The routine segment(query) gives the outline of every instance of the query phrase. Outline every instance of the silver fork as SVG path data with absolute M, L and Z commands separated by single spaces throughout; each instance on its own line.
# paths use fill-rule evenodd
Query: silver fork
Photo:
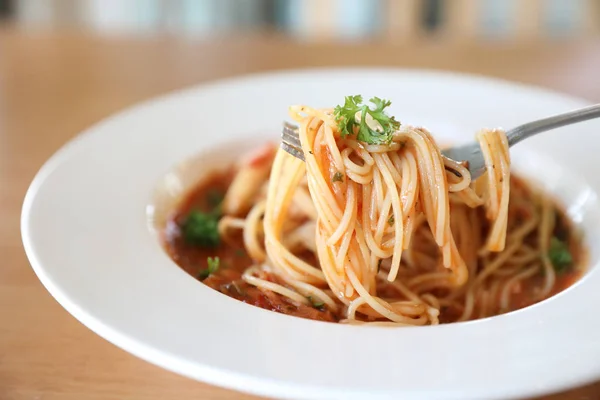
M 506 132 L 509 147 L 515 145 L 523 140 L 539 133 L 567 125 L 573 124 L 600 117 L 600 104 L 594 105 L 549 117 L 524 124 L 511 129 Z M 485 170 L 485 163 L 479 144 L 476 142 L 469 144 L 450 148 L 443 151 L 444 156 L 454 160 L 465 162 L 473 179 L 479 177 Z M 285 121 L 282 136 L 281 148 L 298 159 L 305 161 L 304 153 L 302 149 L 298 133 L 298 127 Z

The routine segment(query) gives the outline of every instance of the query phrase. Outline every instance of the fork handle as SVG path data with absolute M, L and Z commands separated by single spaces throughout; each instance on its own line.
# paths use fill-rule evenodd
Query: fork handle
M 507 138 L 509 146 L 511 146 L 525 139 L 538 133 L 564 126 L 600 117 L 600 104 L 596 104 L 591 106 L 531 122 L 515 127 L 507 132 Z

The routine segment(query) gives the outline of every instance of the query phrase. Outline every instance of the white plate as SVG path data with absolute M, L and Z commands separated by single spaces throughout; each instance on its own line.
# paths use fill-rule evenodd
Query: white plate
M 530 174 L 567 204 L 569 213 L 585 231 L 591 259 L 590 270 L 579 283 L 549 300 L 517 312 L 480 321 L 419 328 L 385 328 L 338 325 L 285 316 L 241 303 L 206 287 L 178 268 L 165 254 L 147 223 L 147 210 L 159 221 L 165 205 L 202 174 L 234 158 L 239 148 L 277 138 L 289 104 L 331 106 L 341 102 L 344 95 L 357 94 L 393 99 L 392 111 L 401 121 L 428 126 L 440 140 L 469 141 L 479 127 L 510 126 L 585 105 L 583 101 L 539 89 L 483 78 L 433 72 L 361 69 L 286 72 L 240 78 L 185 90 L 129 109 L 95 126 L 64 147 L 42 168 L 27 193 L 22 214 L 22 235 L 27 254 L 42 283 L 70 313 L 102 337 L 151 363 L 202 381 L 264 395 L 289 398 L 335 398 L 472 399 L 521 397 L 556 391 L 600 378 L 600 318 L 595 314 L 600 301 L 600 275 L 597 267 L 600 249 L 600 218 L 596 194 L 600 189 L 600 122 L 589 122 L 539 136 L 517 147 L 512 155 L 517 168 L 531 167 Z M 179 164 L 197 154 L 196 162 Z

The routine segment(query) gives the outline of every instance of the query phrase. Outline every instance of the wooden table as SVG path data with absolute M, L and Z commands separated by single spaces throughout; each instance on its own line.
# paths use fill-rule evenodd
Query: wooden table
M 547 45 L 533 44 L 483 46 L 463 43 L 417 42 L 398 44 L 368 43 L 342 46 L 292 42 L 276 35 L 260 34 L 203 41 L 169 37 L 128 39 L 102 38 L 76 33 L 25 33 L 9 27 L 0 28 L 0 286 L 0 399 L 88 400 L 187 399 L 250 399 L 254 397 L 191 381 L 139 360 L 105 341 L 80 324 L 57 304 L 41 285 L 29 266 L 21 244 L 19 222 L 22 199 L 33 176 L 45 160 L 69 139 L 91 124 L 138 101 L 175 89 L 205 81 L 250 72 L 297 67 L 340 65 L 382 65 L 442 69 L 490 75 L 545 86 L 600 102 L 600 90 L 597 74 L 600 69 L 600 43 L 587 42 Z M 555 399 L 600 399 L 599 383 L 548 398 Z

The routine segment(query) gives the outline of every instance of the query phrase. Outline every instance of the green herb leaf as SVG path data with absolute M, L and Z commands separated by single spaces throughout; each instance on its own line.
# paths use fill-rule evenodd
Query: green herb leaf
M 377 274 L 380 270 L 381 266 L 383 260 L 381 259 L 378 260 L 377 269 Z
M 548 252 L 548 256 L 552 263 L 554 268 L 558 273 L 565 272 L 572 263 L 573 259 L 571 254 L 566 243 L 562 241 L 555 237 L 553 237 L 550 242 L 550 247 Z
M 203 247 L 215 247 L 219 245 L 220 239 L 218 229 L 218 222 L 219 216 L 213 213 L 205 213 L 194 210 L 188 216 L 181 226 L 184 238 L 186 243 Z
M 370 144 L 389 144 L 392 139 L 393 133 L 399 129 L 400 123 L 392 116 L 388 116 L 384 111 L 392 102 L 375 97 L 369 100 L 374 106 L 374 108 L 362 104 L 362 96 L 356 95 L 354 96 L 346 96 L 344 106 L 335 106 L 334 113 L 334 117 L 336 118 L 342 137 L 351 136 L 356 134 L 358 140 Z M 360 113 L 360 122 L 356 121 L 357 113 Z
M 342 173 L 338 171 L 333 175 L 332 182 L 343 182 L 344 175 Z
M 324 310 L 324 302 L 319 299 L 313 298 L 312 296 L 308 296 L 308 299 L 311 303 L 313 307 L 318 309 L 322 311 Z
M 214 273 L 219 269 L 220 265 L 220 258 L 218 257 L 208 257 L 207 260 L 207 265 L 208 265 L 207 269 L 203 270 L 199 273 L 198 278 L 202 280 L 206 279 L 209 276 Z
M 220 258 L 218 257 L 208 257 L 207 260 L 209 274 L 211 274 L 217 271 L 220 265 Z
M 391 215 L 387 221 L 390 226 L 392 226 L 394 224 L 395 220 L 395 219 L 394 215 Z

